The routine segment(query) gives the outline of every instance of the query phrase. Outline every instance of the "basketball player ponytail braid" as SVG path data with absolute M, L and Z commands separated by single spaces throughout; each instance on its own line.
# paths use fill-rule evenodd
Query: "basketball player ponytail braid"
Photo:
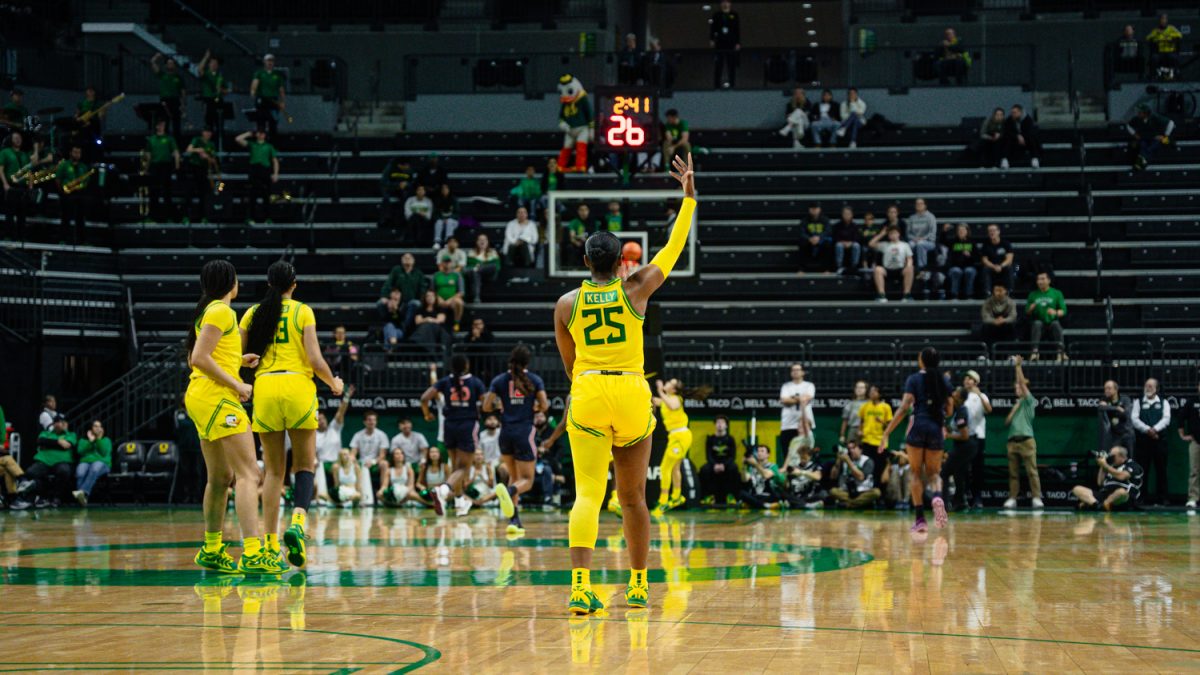
M 535 386 L 526 371 L 531 359 L 531 352 L 525 345 L 519 344 L 512 350 L 508 364 L 511 377 L 518 391 L 525 396 L 532 396 L 535 392 Z

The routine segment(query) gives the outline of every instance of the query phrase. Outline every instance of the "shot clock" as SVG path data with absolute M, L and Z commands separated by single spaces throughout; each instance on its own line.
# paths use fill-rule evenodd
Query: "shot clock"
M 660 125 L 658 117 L 658 99 L 657 90 L 650 88 L 628 87 L 602 87 L 595 88 L 596 104 L 596 143 L 600 152 L 641 152 L 652 151 L 659 146 L 660 139 Z

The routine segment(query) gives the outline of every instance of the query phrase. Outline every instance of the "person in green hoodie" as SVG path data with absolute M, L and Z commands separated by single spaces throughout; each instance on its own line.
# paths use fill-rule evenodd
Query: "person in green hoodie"
M 76 468 L 76 489 L 72 494 L 81 506 L 85 506 L 97 481 L 111 470 L 112 446 L 111 440 L 105 434 L 105 430 L 100 420 L 93 420 L 84 439 L 80 440 L 78 446 L 79 462 Z
M 1030 340 L 1033 344 L 1030 360 L 1035 362 L 1039 357 L 1039 348 L 1044 331 L 1049 331 L 1050 337 L 1056 344 L 1058 362 L 1067 358 L 1062 346 L 1063 336 L 1063 328 L 1061 322 L 1067 312 L 1065 299 L 1061 291 L 1052 287 L 1049 273 L 1041 270 L 1036 277 L 1036 289 L 1031 292 L 1026 302 L 1025 312 L 1031 323 Z
M 54 418 L 51 428 L 42 432 L 37 438 L 37 452 L 26 474 L 29 479 L 35 481 L 34 493 L 39 494 L 39 501 L 48 494 L 48 484 L 52 478 L 61 490 L 70 484 L 77 441 L 76 435 L 68 430 L 68 424 L 65 416 L 57 414 Z
M 536 174 L 536 167 L 531 164 L 525 167 L 524 174 L 519 183 L 510 190 L 510 194 L 515 202 L 515 206 L 523 206 L 532 213 L 543 194 L 542 181 Z

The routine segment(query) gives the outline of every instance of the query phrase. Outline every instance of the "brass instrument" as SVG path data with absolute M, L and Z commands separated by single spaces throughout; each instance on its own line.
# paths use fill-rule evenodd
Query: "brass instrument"
M 10 182 L 21 182 L 33 171 L 33 162 L 30 162 L 8 177 Z
M 279 203 L 288 203 L 292 200 L 292 196 L 286 189 L 277 194 L 271 194 L 269 197 L 269 203 L 273 205 Z
M 55 179 L 57 173 L 56 166 L 52 165 L 48 165 L 35 171 L 29 176 L 28 185 L 31 187 L 45 183 Z
M 213 195 L 218 195 L 222 193 L 225 188 L 225 184 L 222 178 L 222 174 L 219 159 L 211 155 L 208 168 L 208 179 L 211 191 Z
M 82 125 L 87 125 L 96 117 L 106 112 L 111 106 L 124 100 L 126 95 L 122 93 L 102 105 L 97 109 L 80 114 L 77 118 L 78 122 Z
M 67 195 L 71 194 L 87 187 L 86 182 L 96 173 L 96 169 L 92 168 L 83 174 L 62 185 L 62 192 Z

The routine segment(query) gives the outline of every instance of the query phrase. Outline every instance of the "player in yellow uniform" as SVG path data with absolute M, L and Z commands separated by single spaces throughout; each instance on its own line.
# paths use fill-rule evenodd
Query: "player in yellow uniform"
M 211 260 L 202 267 L 200 280 L 202 293 L 195 310 L 193 326 L 187 337 L 188 363 L 192 370 L 184 401 L 187 413 L 197 428 L 208 476 L 203 503 L 205 526 L 204 544 L 193 560 L 202 568 L 225 573 L 278 574 L 284 571 L 278 560 L 267 555 L 259 531 L 257 483 L 259 475 L 248 417 L 241 403 L 250 399 L 253 388 L 239 379 L 241 366 L 257 366 L 258 356 L 252 353 L 243 354 L 235 313 L 229 304 L 237 295 L 238 285 L 235 267 L 226 260 Z M 237 563 L 226 552 L 227 546 L 221 542 L 228 491 L 235 477 L 237 481 L 236 510 L 243 537 L 243 554 Z
M 662 516 L 667 510 L 676 508 L 684 504 L 686 500 L 682 495 L 681 475 L 680 464 L 691 449 L 693 438 L 688 426 L 689 420 L 683 405 L 683 398 L 680 394 L 682 386 L 678 379 L 671 379 L 665 383 L 660 380 L 656 381 L 657 395 L 653 400 L 653 404 L 658 406 L 664 425 L 668 432 L 668 441 L 660 467 L 660 491 L 657 506 L 653 512 L 656 517 Z
M 554 320 L 557 346 L 572 384 L 566 423 L 571 441 L 577 497 L 570 515 L 569 534 L 572 580 L 568 606 L 570 613 L 583 616 L 605 607 L 590 586 L 590 568 L 599 526 L 599 514 L 605 491 L 609 460 L 613 461 L 623 514 L 624 532 L 631 563 L 631 574 L 625 595 L 627 605 L 636 608 L 648 606 L 646 570 L 649 546 L 649 515 L 645 500 L 645 484 L 650 452 L 650 435 L 655 425 L 649 387 L 644 375 L 642 319 L 650 296 L 665 282 L 687 242 L 696 204 L 692 161 L 690 155 L 685 163 L 679 156 L 674 159 L 672 177 L 679 181 L 685 195 L 668 242 L 649 264 L 623 280 L 618 275 L 622 242 L 610 232 L 596 232 L 585 242 L 585 262 L 592 275 L 580 288 L 563 295 L 556 303 Z
M 285 433 L 291 438 L 295 478 L 292 519 L 282 538 L 288 551 L 287 560 L 299 568 L 306 563 L 305 537 L 306 515 L 312 499 L 316 458 L 317 399 L 313 373 L 329 386 L 334 396 L 341 396 L 343 381 L 335 376 L 323 357 L 317 338 L 315 317 L 312 308 L 292 298 L 297 284 L 295 268 L 283 260 L 272 263 L 267 272 L 268 288 L 263 300 L 246 311 L 240 323 L 243 351 L 262 354 L 255 375 L 253 429 L 261 438 L 265 471 L 263 486 L 263 528 L 268 552 L 280 560 L 280 544 L 278 536 L 279 503 L 286 467 Z

